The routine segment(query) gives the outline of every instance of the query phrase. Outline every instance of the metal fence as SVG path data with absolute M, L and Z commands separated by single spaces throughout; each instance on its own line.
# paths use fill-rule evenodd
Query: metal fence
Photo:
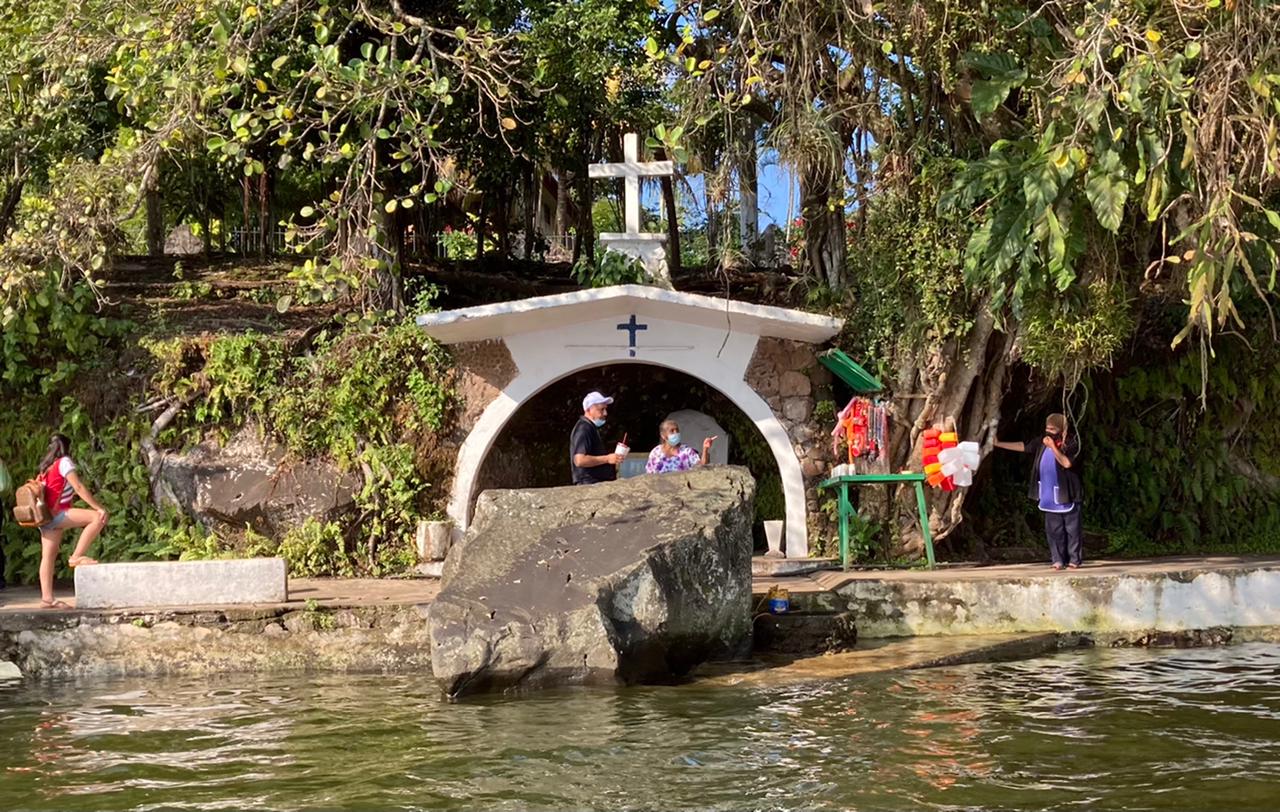
M 233 229 L 227 234 L 226 248 L 227 252 L 249 256 L 262 254 L 262 233 L 257 229 Z M 281 229 L 276 229 L 269 232 L 267 236 L 268 253 L 275 254 L 283 253 L 286 247 L 285 230 Z
M 453 245 L 438 234 L 432 239 L 412 228 L 404 234 L 404 248 L 406 256 L 418 258 L 459 259 L 475 258 L 475 240 L 473 235 L 469 245 L 465 239 L 453 241 Z M 577 238 L 575 234 L 535 235 L 532 256 L 536 259 L 555 262 L 572 260 Z M 235 228 L 227 233 L 225 247 L 226 252 L 246 256 L 255 256 L 262 253 L 262 235 L 258 229 Z M 284 229 L 275 229 L 268 233 L 268 254 L 283 254 L 287 247 Z M 522 231 L 511 234 L 510 254 L 514 258 L 523 258 L 525 236 Z M 490 253 L 497 253 L 491 236 L 487 241 Z

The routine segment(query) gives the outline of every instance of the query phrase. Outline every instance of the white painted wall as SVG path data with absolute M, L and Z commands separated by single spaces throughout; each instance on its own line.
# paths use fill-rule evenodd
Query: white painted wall
M 482 463 L 505 425 L 522 405 L 548 385 L 579 371 L 608 364 L 641 363 L 671 368 L 698 378 L 722 393 L 753 421 L 769 445 L 779 466 L 785 501 L 788 557 L 808 557 L 805 488 L 801 468 L 787 433 L 764 400 L 743 380 L 759 336 L 722 327 L 711 327 L 661 317 L 662 302 L 634 302 L 635 309 L 578 322 L 557 324 L 503 338 L 520 373 L 481 415 L 459 452 L 448 514 L 460 529 L 469 525 L 471 504 Z M 629 332 L 618 327 L 629 322 L 632 315 L 647 328 L 637 333 L 634 347 Z

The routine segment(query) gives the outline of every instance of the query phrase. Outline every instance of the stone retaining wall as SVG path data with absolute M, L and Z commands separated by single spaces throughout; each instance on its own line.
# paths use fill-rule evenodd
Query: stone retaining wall
M 1127 635 L 1155 630 L 1170 632 L 1217 627 L 1243 628 L 1280 626 L 1280 568 L 1244 568 L 1223 570 L 1091 575 L 1048 574 L 1044 577 L 1018 578 L 968 578 L 961 581 L 857 578 L 828 593 L 793 593 L 793 602 L 799 609 L 853 612 L 861 639 L 925 635 L 968 635 L 1025 632 L 1075 632 Z
M 194 675 L 234 672 L 318 671 L 357 672 L 417 671 L 429 676 L 431 651 L 424 605 L 389 608 L 309 609 L 305 610 L 258 608 L 174 612 L 52 613 L 42 612 L 0 614 L 0 661 L 12 661 L 25 676 L 40 678 Z
M 810 551 L 815 554 L 822 538 L 834 536 L 834 528 L 820 509 L 820 498 L 816 484 L 829 475 L 832 465 L 830 426 L 823 426 L 816 414 L 817 403 L 832 400 L 832 374 L 816 360 L 816 347 L 806 343 L 762 336 L 758 341 L 745 381 L 764 398 L 790 437 L 805 479 Z

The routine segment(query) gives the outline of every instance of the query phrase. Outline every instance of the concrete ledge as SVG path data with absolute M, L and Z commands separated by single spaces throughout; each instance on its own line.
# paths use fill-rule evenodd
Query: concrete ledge
M 776 558 L 764 556 L 754 556 L 752 560 L 752 575 L 757 578 L 782 577 L 810 574 L 821 570 L 838 567 L 839 563 L 838 559 L 832 558 Z
M 278 558 L 257 558 L 176 562 L 141 562 L 92 565 L 75 568 L 76 608 L 81 609 L 100 609 L 134 607 L 169 607 L 287 602 L 287 574 L 285 560 Z
M 1280 569 L 1268 568 L 1088 574 L 1053 573 L 1039 576 L 946 580 L 947 572 L 939 573 L 928 579 L 887 576 L 882 579 L 863 577 L 845 582 L 820 601 L 807 602 L 792 592 L 792 603 L 802 609 L 853 611 L 861 638 L 925 635 L 969 635 L 1028 632 L 1130 633 L 1151 631 L 1174 632 L 1215 627 L 1243 628 L 1280 625 Z

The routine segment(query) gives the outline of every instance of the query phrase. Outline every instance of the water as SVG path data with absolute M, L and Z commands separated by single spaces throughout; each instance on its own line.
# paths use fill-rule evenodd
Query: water
M 564 691 L 519 700 L 487 699 L 452 705 L 441 702 L 430 680 L 407 676 L 239 676 L 205 680 L 136 680 L 54 685 L 0 684 L 0 809 L 67 810 L 537 809 L 668 810 L 1076 809 L 1273 809 L 1280 805 L 1280 646 L 1258 644 L 1211 650 L 1171 651 L 1109 650 L 1071 653 L 1032 661 L 871 675 L 784 686 L 707 684 L 611 691 Z

